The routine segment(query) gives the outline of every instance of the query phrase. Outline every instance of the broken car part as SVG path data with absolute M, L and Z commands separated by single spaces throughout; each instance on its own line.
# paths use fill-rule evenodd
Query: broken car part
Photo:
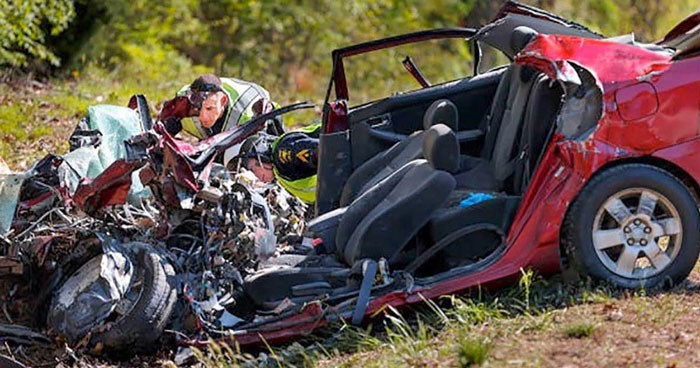
M 84 264 L 75 274 L 71 275 L 55 293 L 47 320 L 47 324 L 75 343 L 89 333 L 91 345 L 99 343 L 113 351 L 122 351 L 130 349 L 144 349 L 157 340 L 165 327 L 175 303 L 176 289 L 174 270 L 164 253 L 146 244 L 140 243 L 119 244 L 114 239 L 109 239 L 104 242 L 103 253 Z

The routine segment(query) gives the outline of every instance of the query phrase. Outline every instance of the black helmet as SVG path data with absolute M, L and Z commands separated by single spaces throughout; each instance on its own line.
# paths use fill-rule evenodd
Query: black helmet
M 247 138 L 242 144 L 237 158 L 256 158 L 264 162 L 272 162 L 271 151 L 271 147 L 276 137 L 264 133 L 260 133 Z

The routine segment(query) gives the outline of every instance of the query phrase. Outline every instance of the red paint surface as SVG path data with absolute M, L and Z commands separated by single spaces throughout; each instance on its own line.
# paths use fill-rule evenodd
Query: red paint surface
M 657 94 L 655 89 L 651 83 L 646 82 L 643 82 L 619 89 L 615 93 L 615 101 L 617 105 L 619 115 L 623 120 L 628 121 L 637 120 L 648 117 L 656 113 L 659 107 Z
M 555 65 L 560 69 L 568 62 L 573 61 L 587 68 L 594 70 L 597 77 L 603 84 L 634 80 L 638 77 L 654 72 L 659 72 L 667 69 L 672 56 L 654 52 L 638 47 L 609 41 L 561 35 L 546 35 L 540 34 L 517 55 L 517 63 L 531 65 L 545 72 L 552 78 L 556 78 Z
M 98 176 L 94 179 L 85 179 L 78 187 L 72 199 L 80 209 L 87 213 L 93 213 L 97 210 L 111 205 L 122 204 L 126 202 L 131 184 L 131 174 L 143 164 L 139 162 L 129 162 L 124 159 L 119 159 L 112 164 Z

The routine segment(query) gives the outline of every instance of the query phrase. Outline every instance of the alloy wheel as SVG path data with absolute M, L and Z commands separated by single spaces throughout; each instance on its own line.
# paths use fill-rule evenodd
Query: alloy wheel
M 657 191 L 646 188 L 629 188 L 611 195 L 598 210 L 593 224 L 592 237 L 597 256 L 608 270 L 622 277 L 640 279 L 651 277 L 665 270 L 678 255 L 682 241 L 682 220 L 676 207 L 664 196 Z

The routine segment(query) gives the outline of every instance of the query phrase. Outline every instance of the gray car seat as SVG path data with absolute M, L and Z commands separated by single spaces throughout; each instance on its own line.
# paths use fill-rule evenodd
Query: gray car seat
M 514 171 L 512 160 L 518 149 L 517 145 L 526 106 L 534 80 L 534 74 L 530 68 L 522 66 L 512 65 L 503 77 L 508 80 L 500 85 L 496 97 L 505 90 L 508 94 L 501 109 L 500 104 L 493 105 L 491 123 L 487 132 L 486 139 L 480 157 L 463 156 L 460 170 L 461 174 L 457 175 L 458 187 L 477 190 L 498 191 L 503 190 L 503 183 Z
M 351 204 L 343 215 L 337 231 L 336 240 L 336 254 L 348 264 L 353 264 L 360 259 L 367 258 L 377 259 L 383 257 L 390 261 L 430 218 L 432 212 L 443 205 L 454 188 L 455 182 L 452 174 L 459 168 L 459 146 L 455 134 L 445 125 L 439 124 L 427 130 L 423 139 L 423 154 L 426 160 L 418 159 L 407 164 L 360 196 Z
M 514 172 L 506 183 L 505 192 L 515 194 L 494 193 L 496 197 L 467 207 L 460 207 L 458 203 L 474 190 L 454 190 L 446 206 L 434 212 L 430 221 L 421 233 L 418 245 L 424 244 L 428 249 L 418 249 L 412 257 L 406 252 L 407 262 L 406 270 L 418 277 L 435 274 L 476 262 L 492 254 L 505 245 L 505 237 L 520 205 L 521 194 L 525 192 L 556 127 L 556 117 L 561 105 L 563 92 L 560 84 L 554 83 L 544 75 L 539 75 L 534 85 L 526 107 L 520 135 L 518 139 Z
M 538 74 L 533 68 L 513 64 L 507 68 L 497 88 L 489 113 L 481 125 L 481 130 L 485 130 L 484 142 L 479 157 L 461 156 L 459 173 L 456 177 L 459 188 L 473 190 L 502 191 L 514 173 L 517 159 L 515 155 L 519 150 L 520 135 L 525 111 L 533 85 Z M 411 160 L 421 157 L 420 142 L 422 138 L 422 132 L 416 132 L 404 140 L 396 144 L 383 153 L 375 156 L 356 169 L 350 176 L 344 186 L 340 201 L 340 207 L 346 206 L 360 194 Z M 423 121 L 424 129 L 439 123 L 447 124 L 456 133 L 459 122 L 459 117 L 456 106 L 448 100 L 438 100 L 427 109 Z M 537 33 L 528 27 L 516 27 L 511 37 L 511 47 L 515 51 L 522 49 Z
M 377 260 L 382 257 L 390 262 L 430 220 L 432 212 L 442 207 L 456 184 L 452 174 L 459 166 L 459 147 L 456 136 L 447 126 L 439 124 L 426 131 L 422 143 L 424 159 L 411 161 L 364 193 L 350 204 L 346 210 L 338 212 L 337 232 L 335 238 L 336 257 L 350 267 L 367 258 Z M 350 272 L 339 267 L 285 267 L 265 270 L 248 278 L 243 285 L 248 296 L 259 306 L 265 306 L 288 297 L 319 295 L 341 286 L 339 281 Z
M 512 192 L 519 194 L 524 193 L 545 150 L 555 130 L 557 117 L 563 102 L 564 92 L 560 83 L 555 83 L 544 75 L 540 75 L 535 83 L 525 114 L 522 131 L 520 135 L 519 150 L 517 157 L 518 161 L 515 166 L 515 171 L 511 183 L 506 183 L 512 186 Z
M 499 84 L 489 113 L 487 117 L 486 134 L 482 151 L 479 157 L 462 156 L 460 172 L 456 177 L 459 188 L 472 190 L 499 191 L 506 189 L 505 184 L 515 172 L 515 168 L 518 161 L 517 154 L 520 150 L 519 144 L 525 114 L 535 82 L 540 74 L 530 67 L 513 64 L 508 67 Z M 522 49 L 537 33 L 526 27 L 518 27 L 513 31 L 512 40 L 512 49 Z
M 423 131 L 417 131 L 395 144 L 387 150 L 371 158 L 354 170 L 344 185 L 340 200 L 340 206 L 345 207 L 361 194 L 409 162 L 423 157 L 422 143 L 424 135 Z M 444 124 L 456 132 L 459 121 L 458 109 L 450 100 L 443 99 L 433 102 L 424 113 L 423 123 L 424 130 L 438 124 Z

